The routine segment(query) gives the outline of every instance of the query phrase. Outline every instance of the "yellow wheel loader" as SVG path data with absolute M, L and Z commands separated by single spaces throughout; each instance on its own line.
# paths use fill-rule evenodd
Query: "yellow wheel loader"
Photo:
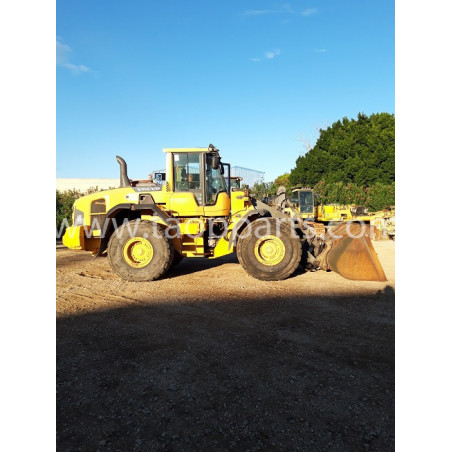
M 293 188 L 288 199 L 284 195 L 281 199 L 281 203 L 291 203 L 292 207 L 283 207 L 284 212 L 292 216 L 292 209 L 296 210 L 296 216 L 305 220 L 320 233 L 326 231 L 325 225 L 337 224 L 344 222 L 361 222 L 370 226 L 369 230 L 370 235 L 373 240 L 378 240 L 385 237 L 391 238 L 395 238 L 395 208 L 388 209 L 376 212 L 369 212 L 366 207 L 357 205 L 321 204 L 315 205 L 315 194 L 313 188 Z
M 289 198 L 290 201 L 298 213 L 300 217 L 307 220 L 320 222 L 324 223 L 349 221 L 363 219 L 368 210 L 361 206 L 330 204 L 326 205 L 320 204 L 316 205 L 315 200 L 315 194 L 313 188 L 294 188 Z
M 224 178 L 224 167 L 218 149 L 211 145 L 207 148 L 185 148 L 163 149 L 166 156 L 165 180 L 160 183 L 129 180 L 127 173 L 127 165 L 121 157 L 116 157 L 120 167 L 120 187 L 84 196 L 76 200 L 73 207 L 72 226 L 68 227 L 63 237 L 63 244 L 69 248 L 90 251 L 96 256 L 107 254 L 111 267 L 122 278 L 129 281 L 150 281 L 161 277 L 184 257 L 216 258 L 236 252 L 241 265 L 251 276 L 263 280 L 282 280 L 292 275 L 308 252 L 316 267 L 337 272 L 346 278 L 360 280 L 386 281 L 385 275 L 365 229 L 341 230 L 320 238 L 300 219 L 292 218 L 251 198 L 247 190 L 228 190 L 232 183 Z

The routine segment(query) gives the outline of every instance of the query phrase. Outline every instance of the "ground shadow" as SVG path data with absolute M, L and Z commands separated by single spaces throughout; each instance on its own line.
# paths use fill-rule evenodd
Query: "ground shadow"
M 170 278 L 199 272 L 200 271 L 211 269 L 228 263 L 240 265 L 236 254 L 231 254 L 214 259 L 198 258 L 185 258 L 176 266 L 168 271 L 161 279 L 166 279 Z
M 199 258 L 185 258 L 177 265 L 169 270 L 161 279 L 168 279 L 182 275 L 191 274 L 217 267 L 227 263 L 230 263 L 239 265 L 239 262 L 235 254 L 228 255 L 213 259 Z M 65 255 L 57 255 L 57 259 L 56 268 L 73 267 L 77 264 L 85 263 L 89 264 L 98 262 L 99 264 L 107 258 L 107 254 L 106 253 L 100 256 L 92 256 L 91 252 L 83 251 L 76 251 L 78 252 Z M 64 245 L 57 243 L 56 248 L 57 251 L 67 249 Z
M 290 296 L 286 299 L 268 299 L 218 300 L 214 302 L 152 303 L 57 319 L 57 450 L 346 450 L 392 450 L 394 446 L 394 292 L 389 286 L 383 291 L 367 296 L 327 297 Z

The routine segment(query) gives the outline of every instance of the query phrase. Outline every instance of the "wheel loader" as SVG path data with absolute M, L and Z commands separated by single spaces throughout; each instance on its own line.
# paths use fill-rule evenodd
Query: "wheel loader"
M 300 264 L 308 259 L 315 268 L 334 271 L 346 278 L 357 280 L 385 281 L 386 277 L 365 228 L 354 225 L 341 225 L 320 238 L 301 218 L 292 218 L 253 199 L 246 189 L 229 190 L 231 183 L 224 176 L 227 163 L 223 163 L 218 149 L 211 145 L 206 148 L 175 148 L 163 150 L 166 156 L 165 183 L 128 179 L 126 162 L 120 157 L 116 157 L 120 167 L 120 187 L 87 195 L 76 200 L 73 207 L 72 226 L 68 227 L 63 237 L 63 244 L 69 248 L 89 251 L 95 256 L 107 255 L 112 268 L 122 278 L 129 281 L 152 281 L 162 276 L 185 257 L 214 259 L 234 252 L 247 273 L 256 278 L 269 281 L 282 280 L 292 275 Z
M 370 226 L 370 235 L 373 240 L 378 240 L 381 238 L 395 236 L 395 207 L 376 212 L 369 212 L 365 206 L 356 205 L 322 204 L 315 205 L 315 194 L 313 188 L 293 188 L 289 197 L 281 197 L 282 203 L 291 203 L 292 207 L 283 207 L 284 212 L 292 216 L 292 208 L 296 210 L 296 216 L 304 219 L 319 232 L 327 230 L 324 226 L 344 222 L 361 222 Z
M 353 221 L 352 220 L 369 222 L 370 218 L 367 214 L 367 208 L 362 206 L 350 205 L 327 204 L 327 205 L 315 203 L 315 194 L 313 188 L 295 188 L 291 190 L 291 194 L 289 197 L 289 201 L 291 202 L 301 218 L 324 223 L 334 222 Z

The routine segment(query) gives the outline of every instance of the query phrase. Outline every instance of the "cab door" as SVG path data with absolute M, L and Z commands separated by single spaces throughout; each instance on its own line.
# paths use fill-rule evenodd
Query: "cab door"
M 227 185 L 223 175 L 224 171 L 222 166 L 215 170 L 212 165 L 212 154 L 205 154 L 204 158 L 205 178 L 205 202 L 204 215 L 208 217 L 224 217 L 229 215 L 231 206 L 231 203 Z
M 230 215 L 230 198 L 228 194 L 225 181 L 219 169 L 214 170 L 212 167 L 212 156 L 207 153 L 180 152 L 172 154 L 173 180 L 173 192 L 169 199 L 169 208 L 173 211 L 173 215 L 181 217 L 198 216 L 206 216 L 213 217 Z
M 173 192 L 169 199 L 169 208 L 173 211 L 173 215 L 181 217 L 196 216 L 204 216 L 204 199 L 202 183 L 202 153 L 175 153 L 172 155 L 173 161 Z

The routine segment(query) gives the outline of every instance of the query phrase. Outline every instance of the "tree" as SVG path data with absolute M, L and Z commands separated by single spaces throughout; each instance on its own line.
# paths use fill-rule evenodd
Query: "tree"
M 393 114 L 385 113 L 379 113 L 368 116 L 360 112 L 356 119 L 349 119 L 345 117 L 337 121 L 326 129 L 320 129 L 319 137 L 314 147 L 296 160 L 296 165 L 289 175 L 289 180 L 292 185 L 298 185 L 313 186 L 322 180 L 326 183 L 355 183 L 366 187 L 378 183 L 389 185 L 395 180 L 395 118 Z
M 275 183 L 273 182 L 262 182 L 260 183 L 255 183 L 255 185 L 251 188 L 251 192 L 253 196 L 259 199 L 265 196 L 274 196 L 276 193 L 277 187 Z
M 284 174 L 279 176 L 275 179 L 274 183 L 277 187 L 282 186 L 284 186 L 286 189 L 287 191 L 291 186 L 291 185 L 289 177 L 289 173 L 284 173 Z
M 61 238 L 62 234 L 64 234 L 66 227 L 71 224 L 72 207 L 76 199 L 83 195 L 77 190 L 72 190 L 62 191 L 56 190 L 56 229 L 58 238 Z

